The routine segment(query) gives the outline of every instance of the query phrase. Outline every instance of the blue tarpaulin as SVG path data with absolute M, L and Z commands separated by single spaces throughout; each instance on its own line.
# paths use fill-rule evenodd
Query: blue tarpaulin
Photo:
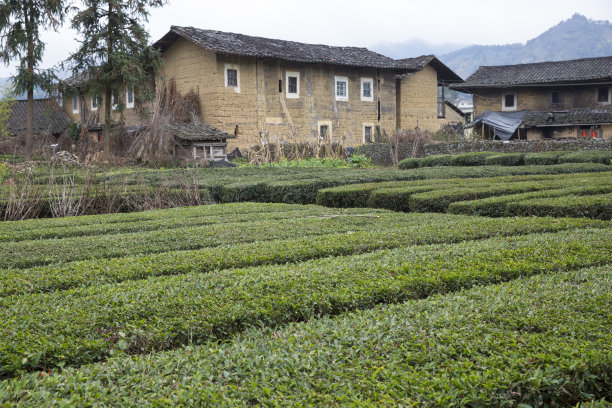
M 467 128 L 472 127 L 479 123 L 483 123 L 495 129 L 495 132 L 498 137 L 503 140 L 509 140 L 512 135 L 521 124 L 525 115 L 526 115 L 527 111 L 512 112 L 495 112 L 487 110 L 473 120 L 474 121 L 465 126 Z

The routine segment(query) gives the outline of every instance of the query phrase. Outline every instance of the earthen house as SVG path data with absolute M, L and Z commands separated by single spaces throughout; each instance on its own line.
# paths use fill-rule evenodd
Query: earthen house
M 355 146 L 373 141 L 383 132 L 391 133 L 397 128 L 418 128 L 434 132 L 440 128 L 437 104 L 439 86 L 462 82 L 461 78 L 433 56 L 395 60 L 362 48 L 306 44 L 188 27 L 174 27 L 154 45 L 163 53 L 164 65 L 157 79 L 158 93 L 173 80 L 178 91 L 183 94 L 193 90 L 201 100 L 203 123 L 235 136 L 230 142 L 230 147 L 250 147 L 257 144 L 281 141 L 292 143 L 316 141 L 320 138 L 329 143 L 340 142 L 346 146 Z
M 496 132 L 495 126 L 487 126 L 478 120 L 478 116 L 488 111 L 499 113 L 496 117 L 522 118 L 511 138 L 534 139 L 584 138 L 612 138 L 612 56 L 562 61 L 500 66 L 482 66 L 462 84 L 454 84 L 452 88 L 473 94 L 475 121 L 480 123 L 474 127 L 487 138 L 491 138 Z

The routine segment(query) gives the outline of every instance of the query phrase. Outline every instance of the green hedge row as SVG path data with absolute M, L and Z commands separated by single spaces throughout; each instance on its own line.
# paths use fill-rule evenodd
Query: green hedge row
M 77 366 L 105 359 L 114 352 L 142 353 L 227 338 L 251 326 L 271 326 L 371 307 L 381 303 L 389 304 L 483 284 L 489 284 L 541 273 L 556 272 L 612 263 L 612 230 L 593 229 L 478 241 L 449 245 L 405 247 L 362 255 L 315 260 L 294 265 L 270 266 L 197 274 L 159 277 L 108 285 L 74 289 L 46 294 L 23 295 L 0 299 L 0 377 L 13 376 L 26 370 L 46 370 L 61 366 Z
M 477 208 L 479 203 L 495 203 L 498 209 L 485 212 L 465 212 L 454 210 L 452 212 L 480 215 L 501 216 L 505 214 L 520 215 L 501 211 L 498 204 L 513 200 L 518 194 L 542 190 L 557 191 L 554 195 L 558 195 L 563 189 L 567 189 L 566 195 L 572 195 L 576 190 L 580 194 L 598 194 L 612 192 L 612 173 L 599 173 L 547 176 L 499 177 L 476 179 L 449 179 L 445 180 L 386 183 L 348 186 L 320 190 L 316 201 L 320 205 L 334 207 L 348 206 L 382 208 L 398 211 L 431 212 L 449 212 L 449 206 L 457 201 L 466 205 L 458 208 L 471 208 L 470 202 Z M 578 191 L 572 186 L 580 184 Z M 493 196 L 487 201 L 481 200 Z
M 230 224 L 257 221 L 272 220 L 313 216 L 322 216 L 326 214 L 341 214 L 341 212 L 331 209 L 322 210 L 321 207 L 289 205 L 273 210 L 268 203 L 257 207 L 251 203 L 241 203 L 233 206 L 235 212 L 224 211 L 217 214 L 213 211 L 205 211 L 209 209 L 224 207 L 220 205 L 212 205 L 176 208 L 175 210 L 161 210 L 153 217 L 126 217 L 124 221 L 115 221 L 107 222 L 103 216 L 97 216 L 95 224 L 84 219 L 82 224 L 76 222 L 76 218 L 74 225 L 43 227 L 44 223 L 38 228 L 28 228 L 22 229 L 20 224 L 12 223 L 13 228 L 0 228 L 0 242 L 32 240 L 127 233 L 165 230 L 208 225 L 212 228 L 221 227 L 225 224 Z M 114 220 L 121 220 L 121 217 L 113 216 Z M 254 211 L 258 207 L 262 211 Z M 128 215 L 138 213 L 122 213 Z M 59 220 L 57 219 L 40 219 L 44 220 Z
M 294 238 L 297 232 L 304 236 L 313 236 L 332 233 L 369 230 L 386 224 L 390 226 L 397 222 L 395 214 L 388 214 L 383 218 L 352 217 L 348 215 L 363 213 L 358 208 L 349 210 L 336 210 L 338 215 L 346 215 L 331 218 L 319 216 L 325 214 L 303 215 L 298 214 L 294 217 L 270 219 L 265 218 L 252 221 L 195 226 L 186 226 L 181 228 L 87 236 L 77 236 L 61 239 L 48 239 L 12 242 L 4 242 L 0 248 L 0 268 L 20 268 L 85 259 L 121 257 L 130 255 L 156 253 L 178 250 L 186 250 L 267 239 Z
M 551 218 L 507 218 L 487 219 L 480 217 L 451 216 L 443 214 L 398 214 L 392 217 L 387 214 L 378 214 L 383 219 L 381 223 L 374 222 L 365 231 L 353 231 L 349 234 L 329 232 L 325 235 L 311 236 L 228 245 L 189 251 L 174 251 L 155 254 L 106 259 L 93 259 L 60 264 L 41 266 L 28 269 L 0 269 L 0 297 L 68 289 L 83 286 L 92 286 L 165 275 L 176 275 L 190 273 L 202 273 L 223 269 L 297 262 L 324 257 L 355 254 L 410 245 L 442 243 L 453 243 L 496 236 L 509 236 L 541 232 L 551 232 L 592 227 L 603 228 L 610 227 L 609 223 L 595 220 Z M 368 211 L 367 216 L 375 216 L 376 213 Z
M 351 313 L 335 318 L 322 318 L 278 329 L 254 329 L 238 335 L 230 341 L 135 357 L 114 357 L 107 362 L 47 375 L 33 374 L 0 383 L 0 406 L 162 406 L 423 406 L 427 407 L 500 406 L 610 406 L 604 401 L 612 392 L 612 339 L 609 322 L 602 310 L 609 310 L 612 273 L 610 266 L 520 279 L 515 281 L 368 310 Z
M 612 191 L 612 187 L 608 184 L 561 189 L 554 189 L 528 193 L 485 198 L 479 200 L 455 202 L 449 205 L 448 212 L 455 214 L 476 215 L 494 217 L 535 215 L 550 210 L 549 216 L 567 216 L 582 217 L 589 214 L 601 219 L 610 219 L 609 212 L 610 203 L 606 199 L 596 198 L 593 202 L 588 197 L 596 197 L 605 196 Z M 549 205 L 550 200 L 554 200 L 554 205 Z M 594 204 L 593 208 L 589 209 L 590 203 Z M 520 204 L 526 202 L 530 204 Z M 533 204 L 533 208 L 528 207 Z
M 572 152 L 559 151 L 555 152 L 525 153 L 474 152 L 451 155 L 433 155 L 422 158 L 411 158 L 405 159 L 399 162 L 398 167 L 404 170 L 422 167 L 445 166 L 477 166 L 490 165 L 509 166 L 532 165 L 553 165 L 563 163 L 599 163 L 607 165 L 611 164 L 612 156 L 612 151 L 586 151 Z

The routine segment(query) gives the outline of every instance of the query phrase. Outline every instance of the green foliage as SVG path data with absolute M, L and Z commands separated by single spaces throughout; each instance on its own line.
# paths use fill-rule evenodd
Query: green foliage
M 372 166 L 372 160 L 368 157 L 363 154 L 355 153 L 346 161 L 350 164 L 351 167 L 362 168 L 367 168 Z
M 158 277 L 105 285 L 98 285 L 42 294 L 25 295 L 0 299 L 0 324 L 4 334 L 0 351 L 0 376 L 12 376 L 25 370 L 51 369 L 60 366 L 77 366 L 105 359 L 118 352 L 143 353 L 228 338 L 252 326 L 275 326 L 292 322 L 413 299 L 543 273 L 558 273 L 612 262 L 612 230 L 605 228 L 499 238 L 448 245 L 410 246 L 360 255 L 326 258 L 292 264 Z
M 78 141 L 80 137 L 82 130 L 82 126 L 79 122 L 74 122 L 70 124 L 68 129 L 68 133 L 72 142 L 72 143 L 76 144 Z
M 7 165 L 1 162 L 0 163 L 0 184 L 1 184 L 5 181 L 9 174 L 9 169 Z
M 557 152 L 552 152 L 530 153 L 525 154 L 524 159 L 525 165 L 554 165 L 559 163 L 559 157 L 566 153 L 561 151 Z
M 486 157 L 484 161 L 484 165 L 489 165 L 512 166 L 517 166 L 524 165 L 524 153 L 501 153 Z
M 226 342 L 209 342 L 172 351 L 140 356 L 117 356 L 105 362 L 76 369 L 69 368 L 47 375 L 33 373 L 0 384 L 0 404 L 24 406 L 65 406 L 84 401 L 91 405 L 122 406 L 184 405 L 195 406 L 419 406 L 423 407 L 498 406 L 568 406 L 603 407 L 612 382 L 611 337 L 606 312 L 610 304 L 611 268 L 606 266 L 561 273 L 534 276 L 485 287 L 481 286 L 464 291 L 349 313 L 334 318 L 324 317 L 279 328 L 250 329 Z
M 149 37 L 145 27 L 151 7 L 159 7 L 165 4 L 166 0 L 83 0 L 81 9 L 73 16 L 71 25 L 81 38 L 79 49 L 70 55 L 66 62 L 70 67 L 74 76 L 81 79 L 80 91 L 92 95 L 103 95 L 105 104 L 104 133 L 105 151 L 111 151 L 114 146 L 111 128 L 111 100 L 113 95 L 119 95 L 122 86 L 134 90 L 135 102 L 139 107 L 154 98 L 154 91 L 150 86 L 154 74 L 162 63 L 160 52 L 147 42 Z M 116 97 L 118 109 L 122 113 L 124 106 L 120 99 Z
M 382 208 L 398 211 L 433 212 L 449 212 L 475 215 L 498 216 L 512 215 L 591 216 L 595 218 L 610 219 L 609 209 L 612 203 L 602 198 L 592 199 L 588 197 L 570 198 L 577 193 L 585 196 L 612 193 L 612 172 L 600 173 L 547 176 L 538 176 L 449 179 L 397 182 L 392 184 L 386 183 L 374 183 L 323 189 L 318 192 L 317 204 L 333 207 L 365 207 Z M 521 200 L 544 197 L 560 197 L 568 197 L 568 204 L 564 206 L 561 198 L 556 201 L 555 208 L 542 206 L 539 211 L 530 212 L 528 204 L 519 208 Z M 545 212 L 544 208 L 551 208 L 551 213 Z M 508 207 L 509 203 L 520 203 L 514 206 Z
M 418 168 L 420 165 L 421 159 L 417 158 L 408 158 L 401 160 L 398 164 L 398 168 L 402 170 Z
M 208 226 L 212 230 L 217 230 L 228 222 L 227 229 L 234 229 L 246 221 L 258 217 L 265 218 L 268 222 L 269 236 L 235 242 L 226 242 L 194 250 L 170 250 L 162 252 L 151 246 L 151 253 L 141 249 L 139 256 L 124 252 L 123 257 L 107 258 L 107 253 L 91 250 L 88 257 L 78 261 L 71 261 L 67 258 L 62 262 L 22 269 L 4 269 L 0 275 L 0 297 L 69 289 L 74 287 L 99 285 L 158 276 L 192 273 L 203 273 L 230 268 L 280 264 L 332 256 L 356 254 L 411 245 L 439 243 L 452 243 L 495 236 L 506 236 L 594 227 L 603 228 L 609 226 L 608 222 L 583 219 L 578 220 L 546 218 L 536 219 L 491 219 L 433 214 L 412 214 L 392 213 L 373 210 L 343 211 L 312 208 L 303 212 L 294 206 L 283 211 L 266 211 L 262 213 L 239 213 L 234 221 L 218 219 L 218 223 Z M 290 218 L 303 218 L 307 221 L 314 218 L 339 220 L 328 226 L 321 226 L 319 233 L 302 236 L 290 235 L 279 235 L 279 231 L 288 228 L 283 221 Z M 33 229 L 14 234 L 15 241 L 33 236 L 45 230 Z M 44 240 L 48 245 L 55 242 L 54 235 L 50 235 Z M 249 205 L 249 209 L 266 208 L 259 204 Z M 248 209 L 241 206 L 230 206 L 239 211 Z M 83 224 L 84 231 L 89 226 Z
M 420 159 L 419 167 L 424 167 L 445 166 L 451 166 L 451 161 L 452 155 L 430 155 Z
M 12 108 L 15 102 L 15 91 L 14 86 L 11 82 L 6 82 L 0 89 L 0 136 L 11 136 L 8 127 L 8 123 L 12 112 Z
M 559 163 L 595 163 L 610 164 L 612 160 L 612 151 L 580 151 L 578 152 L 573 152 L 564 154 L 559 157 Z
M 469 153 L 458 154 L 452 156 L 450 164 L 453 166 L 481 166 L 485 165 L 486 158 L 497 155 L 499 153 L 491 152 L 471 152 Z

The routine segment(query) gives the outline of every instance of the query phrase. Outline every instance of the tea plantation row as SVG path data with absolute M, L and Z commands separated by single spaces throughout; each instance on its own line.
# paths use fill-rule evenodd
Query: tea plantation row
M 445 166 L 481 166 L 488 165 L 511 166 L 534 165 L 553 165 L 567 163 L 600 163 L 609 165 L 612 164 L 612 151 L 577 151 L 573 152 L 559 151 L 554 151 L 550 152 L 528 153 L 473 152 L 451 155 L 433 155 L 422 158 L 408 158 L 401 161 L 398 166 L 401 169 L 408 169 L 422 167 Z
M 335 207 L 364 207 L 385 208 L 397 211 L 432 212 L 445 212 L 494 216 L 540 215 L 586 217 L 605 219 L 612 219 L 612 172 L 547 176 L 509 177 L 495 177 L 479 179 L 450 179 L 446 180 L 360 184 L 324 189 L 318 192 L 317 204 Z
M 277 329 L 251 329 L 224 343 L 208 342 L 201 346 L 135 357 L 113 357 L 106 362 L 46 375 L 34 374 L 0 383 L 0 404 L 8 406 L 201 406 L 378 406 L 383 407 L 410 406 L 557 406 L 598 406 L 583 402 L 601 399 L 601 406 L 608 406 L 602 399 L 612 393 L 612 336 L 607 311 L 612 304 L 612 269 L 608 266 L 522 278 L 510 282 L 386 306 L 330 318 L 326 317 Z
M 15 376 L 23 371 L 82 365 L 105 359 L 121 350 L 131 353 L 158 351 L 218 339 L 227 339 L 248 327 L 277 325 L 412 299 L 474 286 L 505 281 L 522 276 L 571 270 L 612 263 L 612 229 L 585 229 L 511 237 L 498 237 L 480 241 L 428 246 L 408 246 L 366 254 L 317 259 L 294 264 L 255 267 L 156 277 L 111 284 L 81 287 L 47 293 L 24 294 L 0 298 L 0 376 Z
M 40 185 L 33 184 L 27 191 L 19 192 L 9 185 L 0 186 L 0 217 L 6 218 L 12 203 L 22 200 L 35 209 L 29 218 L 53 215 L 52 207 L 61 205 L 60 198 L 67 194 L 73 194 L 76 201 L 84 192 L 92 193 L 83 200 L 89 203 L 86 213 L 126 212 L 139 210 L 141 206 L 149 201 L 162 201 L 156 205 L 178 201 L 182 205 L 217 202 L 222 203 L 251 201 L 264 202 L 308 204 L 315 203 L 319 189 L 350 184 L 376 182 L 449 178 L 482 177 L 539 174 L 568 174 L 572 173 L 610 171 L 610 166 L 596 163 L 568 163 L 551 166 L 543 165 L 515 167 L 499 166 L 465 167 L 439 167 L 423 168 L 406 171 L 382 169 L 312 169 L 308 168 L 228 169 L 213 169 L 195 170 L 191 173 L 181 170 L 153 170 L 123 171 L 115 173 L 101 173 L 92 178 L 94 185 L 84 185 L 78 169 L 67 178 L 75 180 L 75 184 L 55 184 L 50 187 L 48 176 L 41 176 L 36 180 Z

